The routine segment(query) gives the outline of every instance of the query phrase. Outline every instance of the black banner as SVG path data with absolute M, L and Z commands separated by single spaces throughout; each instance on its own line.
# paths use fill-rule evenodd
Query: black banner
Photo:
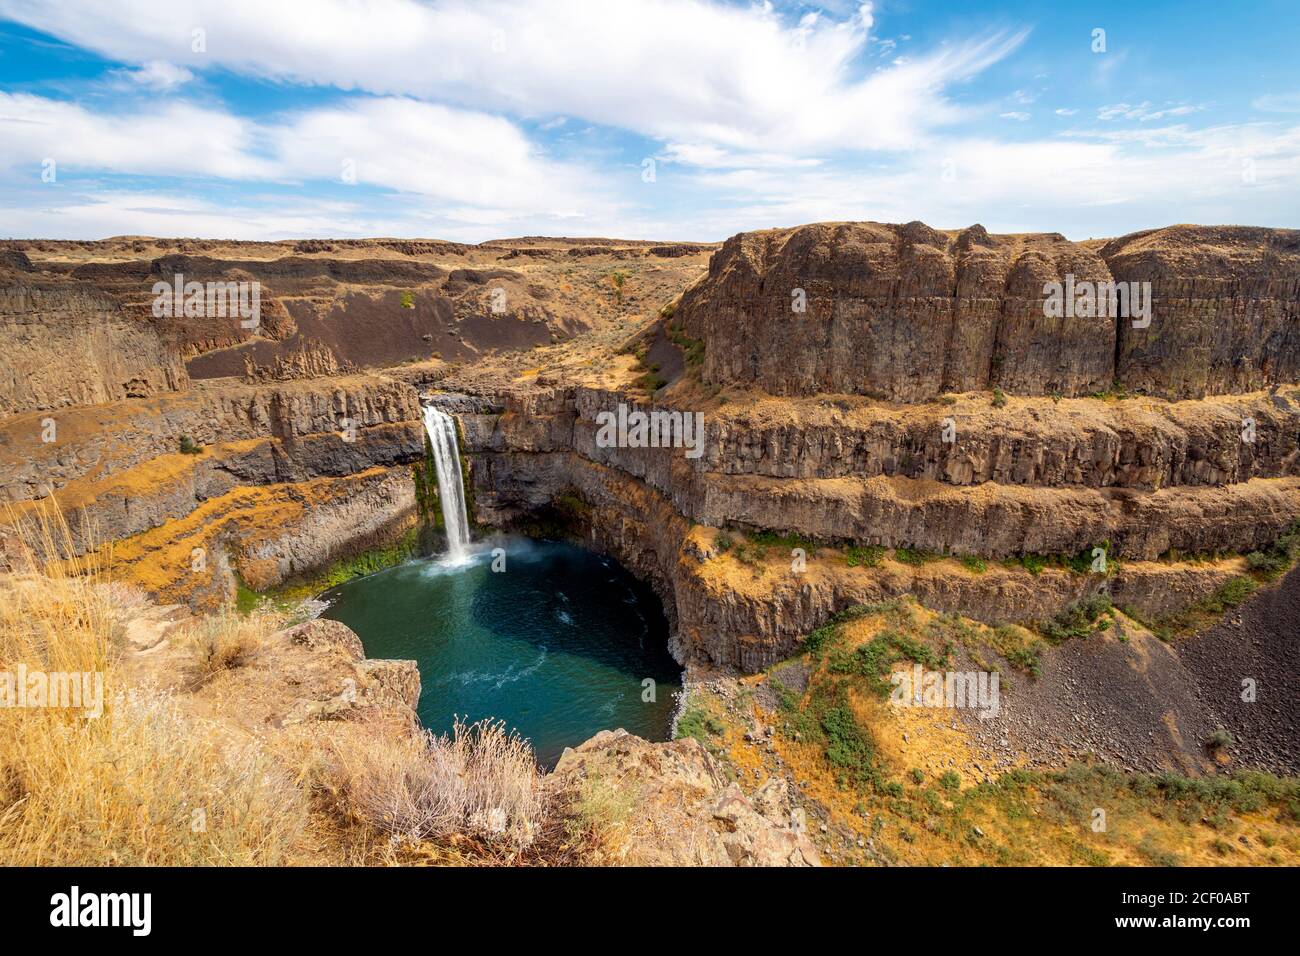
M 496 943 L 516 933 L 525 936 L 572 921 L 575 930 L 589 919 L 625 921 L 632 932 L 655 919 L 674 924 L 684 916 L 705 924 L 724 941 L 752 937 L 756 918 L 764 927 L 791 919 L 791 931 L 806 933 L 811 918 L 817 929 L 937 940 L 975 947 L 1041 929 L 1067 939 L 1138 937 L 1148 941 L 1197 935 L 1223 943 L 1255 930 L 1282 932 L 1294 924 L 1294 869 L 895 869 L 755 870 L 425 869 L 178 870 L 0 869 L 0 910 L 12 942 L 33 935 L 95 937 L 127 944 L 156 940 L 209 944 L 240 940 L 375 944 L 378 932 L 419 936 L 431 930 L 420 922 L 437 921 L 437 934 L 477 932 Z

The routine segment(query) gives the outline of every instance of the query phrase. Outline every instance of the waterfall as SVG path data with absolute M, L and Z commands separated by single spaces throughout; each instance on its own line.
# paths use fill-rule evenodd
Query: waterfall
M 469 533 L 455 423 L 450 415 L 432 406 L 426 406 L 424 410 L 424 423 L 432 446 L 439 487 L 439 495 L 447 535 L 449 556 L 454 560 L 464 558 L 469 541 Z

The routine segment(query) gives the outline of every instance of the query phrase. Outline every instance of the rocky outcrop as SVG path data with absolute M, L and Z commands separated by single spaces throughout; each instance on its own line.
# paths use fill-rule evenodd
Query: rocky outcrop
M 249 354 L 244 356 L 245 366 L 244 381 L 251 383 L 262 383 L 274 381 L 285 381 L 343 375 L 355 372 L 355 368 L 349 363 L 340 361 L 335 353 L 328 346 L 316 341 L 305 341 L 295 350 L 287 354 L 277 355 L 272 366 L 258 365 Z
M 80 479 L 98 480 L 178 452 L 183 435 L 202 447 L 267 439 L 277 439 L 281 454 L 266 466 L 278 481 L 292 477 L 294 460 L 321 474 L 330 473 L 319 446 L 332 440 L 339 466 L 331 473 L 340 474 L 342 463 L 351 461 L 353 469 L 393 461 L 396 453 L 369 444 L 366 455 L 357 454 L 358 442 L 380 441 L 381 436 L 407 444 L 411 457 L 420 452 L 419 398 L 413 388 L 381 376 L 359 375 L 328 380 L 264 385 L 203 386 L 146 400 L 63 410 L 51 416 L 55 426 L 50 441 L 41 415 L 29 414 L 0 422 L 0 500 L 21 501 L 49 495 Z M 371 432 L 374 427 L 403 425 L 405 437 L 394 430 Z
M 1120 323 L 1117 347 L 1117 377 L 1132 391 L 1183 397 L 1252 391 L 1273 383 L 1300 381 L 1300 231 L 1243 227 L 1176 226 L 1127 235 L 1107 243 L 1099 250 L 1117 281 L 1151 282 L 1155 317 L 1148 329 Z
M 752 385 L 778 395 L 861 394 L 902 402 L 922 401 L 942 394 L 998 387 L 1012 394 L 1077 396 L 1110 389 L 1115 382 L 1131 391 L 1177 398 L 1248 391 L 1300 377 L 1300 231 L 1228 227 L 1161 230 L 1117 239 L 1097 250 L 1053 234 L 995 236 L 976 225 L 958 233 L 938 231 L 916 222 L 901 226 L 872 223 L 826 223 L 733 236 L 712 259 L 708 276 L 684 294 L 674 316 L 689 336 L 705 341 L 704 379 L 709 383 Z M 1047 283 L 1104 285 L 1114 282 L 1150 282 L 1154 303 L 1149 326 L 1130 314 L 1055 313 L 1044 305 Z
M 717 761 L 693 738 L 653 744 L 621 730 L 602 732 L 577 747 L 564 750 L 551 779 L 558 791 L 580 800 L 586 787 L 616 789 L 628 803 L 626 822 L 629 831 L 613 850 L 620 864 L 638 866 L 821 866 L 819 853 L 804 831 L 802 813 L 794 810 L 784 778 L 774 778 L 750 799 L 735 783 L 729 783 Z
M 312 685 L 326 683 L 318 679 L 312 668 L 297 664 L 289 670 L 298 689 L 291 704 L 269 720 L 282 726 L 314 720 L 367 720 L 372 722 L 376 713 L 394 715 L 413 724 L 421 689 L 421 681 L 416 660 L 366 659 L 360 639 L 351 629 L 336 621 L 315 619 L 272 636 L 275 651 L 294 653 L 300 660 L 329 664 L 348 676 L 342 678 L 332 675 L 325 694 Z
M 1127 560 L 1153 559 L 1169 551 L 1247 551 L 1269 544 L 1300 512 L 1300 478 L 1289 420 L 1259 404 L 1260 422 L 1269 422 L 1270 440 L 1241 450 L 1239 409 L 1188 409 L 1180 425 L 1178 411 L 1123 410 L 1098 416 L 1094 410 L 1043 402 L 1036 425 L 1020 410 L 979 411 L 980 422 L 950 448 L 934 429 L 935 442 L 906 462 L 907 444 L 883 435 L 927 435 L 947 406 L 926 409 L 924 424 L 859 417 L 837 434 L 832 419 L 802 432 L 802 425 L 752 426 L 742 412 L 707 423 L 702 457 L 690 460 L 680 448 L 602 447 L 596 418 L 627 398 L 601 389 L 549 389 L 499 396 L 503 414 L 462 414 L 467 451 L 490 455 L 475 478 L 480 504 L 499 498 L 533 508 L 566 488 L 592 484 L 582 471 L 588 462 L 646 483 L 692 523 L 798 533 L 823 541 L 846 541 L 1002 558 L 1027 553 L 1072 555 L 1107 540 Z M 1231 460 L 1258 465 L 1270 477 L 1231 481 Z M 825 468 L 826 478 L 782 475 L 793 453 L 804 474 Z M 1002 477 L 967 487 L 961 479 L 994 472 Z M 1140 487 L 1116 487 L 1106 483 L 1121 475 Z M 1161 485 L 1176 475 L 1193 479 L 1190 484 Z M 1121 431 L 1144 437 L 1126 448 Z M 956 477 L 958 482 L 925 477 L 927 472 Z M 560 460 L 534 463 L 531 458 L 552 455 Z M 718 453 L 723 442 L 741 454 Z M 1033 480 L 1035 474 L 1055 476 L 1044 484 Z M 953 463 L 964 463 L 966 471 L 947 472 Z M 1081 487 L 1064 476 L 1089 478 Z
M 184 367 L 153 326 L 126 317 L 114 301 L 89 286 L 6 282 L 0 272 L 0 354 L 0 417 L 31 411 L 41 411 L 151 396 L 184 388 L 189 383 Z

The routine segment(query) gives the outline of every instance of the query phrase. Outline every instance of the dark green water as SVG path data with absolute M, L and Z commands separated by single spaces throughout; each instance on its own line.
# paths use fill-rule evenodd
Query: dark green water
M 423 682 L 418 714 L 425 726 L 438 733 L 450 731 L 455 714 L 468 721 L 496 717 L 531 740 L 541 766 L 552 767 L 565 747 L 575 745 L 602 729 L 622 728 L 651 740 L 667 740 L 682 672 L 666 651 L 668 627 L 657 597 L 616 563 L 568 544 L 511 537 L 494 541 L 458 567 L 438 558 L 417 560 L 338 586 L 321 596 L 331 604 L 323 616 L 341 621 L 359 633 L 368 657 L 417 660 Z M 493 546 L 506 549 L 504 572 L 491 571 Z M 654 680 L 654 701 L 643 701 L 645 679 Z

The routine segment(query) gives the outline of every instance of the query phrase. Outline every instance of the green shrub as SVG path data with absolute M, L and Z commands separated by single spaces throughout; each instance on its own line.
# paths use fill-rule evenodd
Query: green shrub
M 866 546 L 848 546 L 845 551 L 847 564 L 851 567 L 876 567 L 883 557 L 885 552 L 883 547 L 872 545 Z
M 1206 601 L 1206 609 L 1214 613 L 1222 613 L 1227 610 L 1239 606 L 1258 587 L 1249 577 L 1239 576 L 1225 581 Z
M 1212 750 L 1218 751 L 1233 746 L 1235 741 L 1233 735 L 1226 728 L 1219 727 L 1212 733 L 1207 741 L 1207 746 Z
M 713 751 L 716 747 L 715 738 L 723 734 L 725 726 L 701 705 L 694 701 L 689 701 L 683 712 L 677 720 L 675 739 L 694 738 L 708 749 Z
M 1109 621 L 1102 622 L 1102 618 L 1111 613 L 1113 608 L 1109 595 L 1099 593 L 1069 604 L 1053 617 L 1039 622 L 1039 629 L 1047 639 L 1053 643 L 1060 643 L 1073 638 L 1085 638 L 1109 625 Z
M 749 540 L 763 546 L 769 546 L 780 547 L 786 550 L 801 548 L 810 554 L 816 550 L 816 542 L 812 539 L 792 532 L 783 534 L 772 531 L 759 531 L 748 535 Z
M 868 642 L 850 651 L 836 649 L 831 651 L 828 666 L 830 673 L 865 678 L 869 688 L 881 696 L 887 696 L 891 686 L 887 678 L 895 661 L 904 659 L 919 663 L 930 669 L 939 668 L 946 657 L 928 646 L 905 634 L 886 628 Z
M 835 623 L 829 623 L 816 629 L 804 639 L 802 650 L 816 657 L 820 656 L 827 648 L 840 634 L 840 626 Z
M 194 455 L 202 454 L 204 450 L 203 445 L 196 443 L 189 435 L 181 435 L 179 442 L 179 450 L 181 454 Z
M 705 344 L 703 340 L 694 339 L 687 334 L 681 326 L 670 323 L 667 327 L 667 337 L 682 350 L 685 362 L 688 367 L 698 367 L 703 363 L 705 355 Z
M 926 563 L 941 560 L 943 556 L 935 553 L 919 549 L 905 548 L 895 548 L 893 557 L 895 561 L 912 566 L 920 566 Z
M 1246 555 L 1247 564 L 1253 572 L 1267 580 L 1275 578 L 1285 572 L 1300 556 L 1300 520 L 1290 526 L 1269 548 L 1263 551 L 1254 551 Z
M 844 773 L 850 782 L 860 785 L 877 782 L 877 773 L 873 764 L 874 743 L 857 722 L 847 704 L 840 702 L 826 711 L 821 720 L 821 727 L 826 739 L 826 758 L 833 768 Z

